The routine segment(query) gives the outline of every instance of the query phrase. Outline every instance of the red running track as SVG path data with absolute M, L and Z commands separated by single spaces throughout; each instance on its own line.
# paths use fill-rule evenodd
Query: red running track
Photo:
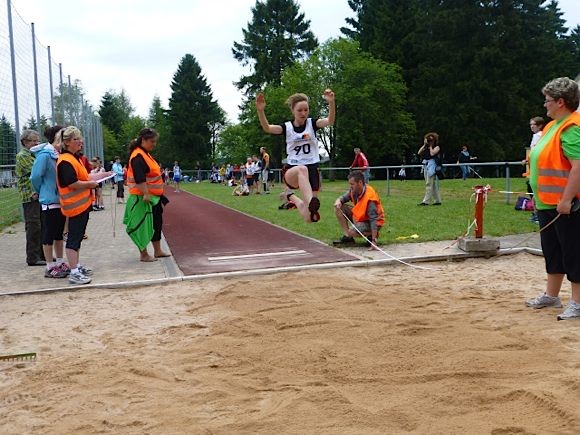
M 212 273 L 337 262 L 346 262 L 358 259 L 337 249 L 311 239 L 304 237 L 186 192 L 175 193 L 166 188 L 166 195 L 171 201 L 164 209 L 164 221 L 163 232 L 176 262 L 184 275 L 194 275 Z

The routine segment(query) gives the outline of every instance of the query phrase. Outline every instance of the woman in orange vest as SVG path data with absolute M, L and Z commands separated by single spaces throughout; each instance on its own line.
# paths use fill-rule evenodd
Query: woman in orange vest
M 526 305 L 533 308 L 562 307 L 559 294 L 565 275 L 571 283 L 571 299 L 564 312 L 557 316 L 558 320 L 580 319 L 580 213 L 575 206 L 580 199 L 580 114 L 576 112 L 580 101 L 578 84 L 567 77 L 555 79 L 546 84 L 542 90 L 545 97 L 544 105 L 548 116 L 553 119 L 544 129 L 541 137 L 530 153 L 530 183 L 535 195 L 535 204 L 538 215 L 542 248 L 545 260 L 547 275 L 546 290 L 535 298 L 526 301 Z
M 56 139 L 61 141 L 61 152 L 57 161 L 57 182 L 60 199 L 61 213 L 68 218 L 68 236 L 66 242 L 66 254 L 71 270 L 69 276 L 69 282 L 73 284 L 90 284 L 93 272 L 91 268 L 79 264 L 79 252 L 88 221 L 93 199 L 92 189 L 96 188 L 98 183 L 90 179 L 88 172 L 80 160 L 83 141 L 80 130 L 72 125 L 59 131 Z
M 171 256 L 161 249 L 161 240 L 163 205 L 166 200 L 163 194 L 164 184 L 162 179 L 160 166 L 150 154 L 155 147 L 158 139 L 158 134 L 154 129 L 146 128 L 141 130 L 137 138 L 131 142 L 129 163 L 127 171 L 127 183 L 130 195 L 126 208 L 126 215 L 124 220 L 127 225 L 127 232 L 140 250 L 140 261 L 149 262 L 154 261 L 158 258 Z M 143 223 L 141 227 L 132 225 L 128 222 L 134 217 L 130 213 L 143 213 L 151 204 L 152 220 L 137 219 L 137 224 Z M 149 255 L 146 247 L 151 240 L 154 250 L 154 257 Z
M 354 243 L 354 237 L 359 237 L 361 233 L 370 240 L 370 249 L 376 249 L 379 232 L 385 221 L 385 214 L 379 196 L 373 188 L 365 183 L 365 174 L 359 170 L 355 170 L 349 174 L 348 179 L 350 186 L 350 190 L 336 200 L 334 204 L 336 216 L 343 232 L 343 236 L 333 244 L 337 245 Z M 354 228 L 349 228 L 349 220 L 354 224 Z M 352 202 L 353 206 L 346 205 L 348 202 Z

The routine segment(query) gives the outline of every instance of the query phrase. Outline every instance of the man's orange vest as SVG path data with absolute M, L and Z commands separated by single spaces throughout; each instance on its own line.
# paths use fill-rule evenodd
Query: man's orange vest
M 547 144 L 545 144 L 538 157 L 537 163 L 538 179 L 537 193 L 539 198 L 544 204 L 551 205 L 558 205 L 568 180 L 571 168 L 571 164 L 564 154 L 561 145 L 560 137 L 562 132 L 567 128 L 573 125 L 580 126 L 580 114 L 574 111 L 570 116 L 559 125 Z M 546 134 L 556 121 L 552 121 L 546 125 L 543 131 L 543 135 Z M 580 198 L 580 193 L 577 193 L 575 197 Z
M 381 204 L 380 199 L 375 190 L 370 186 L 366 184 L 366 189 L 362 197 L 358 199 L 358 201 L 352 209 L 352 213 L 353 217 L 356 222 L 360 222 L 369 221 L 369 218 L 367 214 L 367 209 L 369 200 L 376 203 L 378 215 L 377 224 L 381 227 L 384 223 L 384 211 Z M 351 200 L 354 204 L 354 199 L 351 192 Z
M 58 181 L 58 176 L 57 181 L 60 199 L 61 210 L 62 214 L 68 217 L 74 217 L 84 212 L 91 206 L 93 198 L 92 197 L 92 189 L 73 189 L 69 187 L 62 187 Z M 58 165 L 63 161 L 70 163 L 76 172 L 77 181 L 89 181 L 88 172 L 82 163 L 72 154 L 68 152 L 60 154 L 57 161 L 57 171 L 58 169 Z
M 146 182 L 149 194 L 157 196 L 161 196 L 163 193 L 163 183 L 160 166 L 152 156 L 140 147 L 136 147 L 132 152 L 129 161 L 127 172 L 127 184 L 129 188 L 129 193 L 137 195 L 143 195 L 143 192 L 138 188 L 134 177 L 131 161 L 136 156 L 141 155 L 149 168 L 149 171 L 146 175 Z

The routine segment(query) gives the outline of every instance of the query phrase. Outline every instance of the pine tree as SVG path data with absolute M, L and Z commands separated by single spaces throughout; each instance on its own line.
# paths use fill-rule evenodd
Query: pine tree
M 15 157 L 18 150 L 16 139 L 16 134 L 14 126 L 9 122 L 5 115 L 0 116 L 0 165 L 11 165 L 15 164 Z
M 211 89 L 201 72 L 201 68 L 193 55 L 187 54 L 182 58 L 171 84 L 172 94 L 169 101 L 168 121 L 172 145 L 176 153 L 175 158 L 180 161 L 182 167 L 194 167 L 196 161 L 208 163 L 211 158 L 212 152 L 210 125 L 220 119 L 220 109 L 218 104 L 213 98 Z
M 174 153 L 174 150 L 171 146 L 172 142 L 170 138 L 170 131 L 168 123 L 168 111 L 162 107 L 160 97 L 156 95 L 153 99 L 149 112 L 147 121 L 147 125 L 157 131 L 159 135 L 157 145 L 154 150 L 153 154 L 162 166 L 169 166 L 173 161 L 172 157 Z
M 235 59 L 245 66 L 249 65 L 253 66 L 253 73 L 240 79 L 235 85 L 245 93 L 246 97 L 251 98 L 262 88 L 268 84 L 276 86 L 280 84 L 284 69 L 313 51 L 317 45 L 317 41 L 310 29 L 310 21 L 305 19 L 304 13 L 300 13 L 298 4 L 293 0 L 271 0 L 261 1 L 257 0 L 255 5 L 252 9 L 252 21 L 248 23 L 247 29 L 243 29 L 243 42 L 235 42 L 232 51 Z

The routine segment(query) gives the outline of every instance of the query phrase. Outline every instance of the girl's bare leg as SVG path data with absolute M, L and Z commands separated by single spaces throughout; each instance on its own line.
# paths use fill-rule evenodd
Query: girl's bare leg
M 288 184 L 292 186 L 298 186 L 302 195 L 302 199 L 295 195 L 293 195 L 289 198 L 296 206 L 299 212 L 306 222 L 312 222 L 311 218 L 311 214 L 309 210 L 309 205 L 314 195 L 313 194 L 308 175 L 308 168 L 305 166 L 297 166 L 289 169 L 285 174 L 285 179 Z

